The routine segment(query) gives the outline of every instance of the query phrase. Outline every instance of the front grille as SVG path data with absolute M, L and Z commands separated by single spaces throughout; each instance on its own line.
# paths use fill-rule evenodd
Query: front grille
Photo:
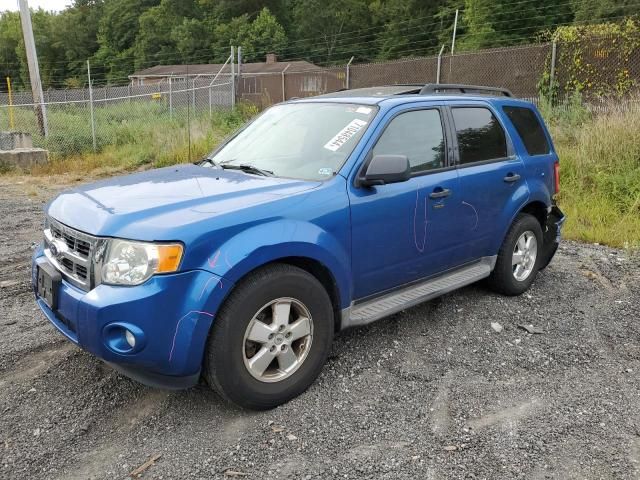
M 63 240 L 70 251 L 73 251 L 78 253 L 85 258 L 89 257 L 90 250 L 91 246 L 89 242 L 85 241 L 73 236 L 68 230 L 64 230 L 57 224 L 51 226 L 50 230 L 53 238 Z
M 63 275 L 70 283 L 88 292 L 93 287 L 91 275 L 92 269 L 92 254 L 97 242 L 97 238 L 67 226 L 50 217 L 47 220 L 47 227 L 44 232 L 45 242 L 45 254 L 49 260 Z

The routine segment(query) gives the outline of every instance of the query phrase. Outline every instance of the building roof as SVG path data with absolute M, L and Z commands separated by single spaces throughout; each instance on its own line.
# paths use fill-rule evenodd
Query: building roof
M 223 64 L 201 64 L 197 65 L 159 65 L 134 72 L 129 78 L 147 77 L 188 76 L 208 75 L 207 76 L 215 75 L 222 69 L 222 74 L 231 74 L 231 69 L 230 65 L 223 66 Z M 241 69 L 242 73 L 250 74 L 281 73 L 286 67 L 288 72 L 297 72 L 309 70 L 317 70 L 320 68 L 308 61 L 279 61 L 275 62 L 265 62 L 243 63 Z

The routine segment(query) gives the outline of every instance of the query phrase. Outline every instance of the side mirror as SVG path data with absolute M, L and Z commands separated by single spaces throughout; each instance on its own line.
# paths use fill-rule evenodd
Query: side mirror
M 403 182 L 409 180 L 411 176 L 410 164 L 406 155 L 376 155 L 371 160 L 366 167 L 364 174 L 359 177 L 356 186 L 370 187 L 371 186 Z

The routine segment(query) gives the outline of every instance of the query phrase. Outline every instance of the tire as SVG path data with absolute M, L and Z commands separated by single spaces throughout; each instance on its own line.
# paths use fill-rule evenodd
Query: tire
M 332 304 L 327 292 L 317 279 L 302 269 L 284 264 L 273 264 L 254 273 L 239 283 L 219 311 L 209 337 L 204 362 L 204 376 L 208 384 L 226 400 L 248 409 L 264 410 L 276 407 L 303 393 L 318 377 L 328 357 L 333 339 L 334 319 Z M 294 338 L 308 330 L 309 334 L 298 339 Z M 251 341 L 259 336 L 260 342 Z M 270 355 L 278 355 L 270 361 Z M 308 314 L 310 321 L 304 322 Z M 266 363 L 266 369 L 259 373 Z
M 512 224 L 499 251 L 495 267 L 488 280 L 488 284 L 491 289 L 502 294 L 512 296 L 522 294 L 530 288 L 539 270 L 542 260 L 543 235 L 540 224 L 534 216 L 527 214 L 519 214 Z M 518 252 L 525 252 L 529 250 L 520 248 L 521 244 L 516 244 L 524 238 L 525 242 L 532 237 L 530 250 L 535 253 L 536 258 L 532 259 L 533 253 L 526 257 L 526 253 L 521 257 Z M 522 262 L 516 265 L 512 262 L 522 258 Z M 525 258 L 529 258 L 525 264 Z

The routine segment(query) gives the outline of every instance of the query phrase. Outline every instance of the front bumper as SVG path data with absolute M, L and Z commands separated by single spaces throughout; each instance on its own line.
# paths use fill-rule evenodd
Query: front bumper
M 54 312 L 36 293 L 36 302 L 50 322 L 68 339 L 138 381 L 155 386 L 174 388 L 188 387 L 198 381 L 208 334 L 216 313 L 231 287 L 224 279 L 206 271 L 196 270 L 182 273 L 154 276 L 142 285 L 133 287 L 101 285 L 88 292 L 83 291 L 63 279 L 58 292 L 57 307 Z M 125 327 L 136 334 L 136 347 L 126 352 L 113 340 L 114 332 L 118 332 Z M 36 288 L 38 264 L 47 261 L 40 247 L 33 255 L 32 278 L 35 294 Z

